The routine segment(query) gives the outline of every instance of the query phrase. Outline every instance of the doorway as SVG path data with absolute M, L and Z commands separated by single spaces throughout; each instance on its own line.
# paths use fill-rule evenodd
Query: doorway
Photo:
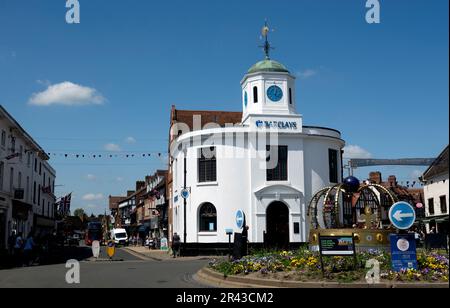
M 271 202 L 266 211 L 266 236 L 265 241 L 268 248 L 283 249 L 287 249 L 289 245 L 289 209 L 284 203 L 279 201 Z

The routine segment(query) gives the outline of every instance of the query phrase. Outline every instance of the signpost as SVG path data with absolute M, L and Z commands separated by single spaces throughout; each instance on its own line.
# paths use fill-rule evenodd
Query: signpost
M 189 197 L 190 193 L 188 188 L 181 190 L 180 194 L 183 199 L 187 199 Z
M 322 256 L 353 256 L 354 262 L 354 266 L 356 269 L 356 252 L 354 238 L 353 234 L 349 235 L 335 236 L 321 236 L 319 233 L 319 251 L 322 273 L 324 276 L 324 269 L 323 260 Z
M 108 241 L 106 252 L 109 257 L 111 261 L 115 253 L 115 245 L 113 241 Z
M 414 223 L 416 219 L 416 215 L 414 207 L 409 204 L 409 203 L 401 201 L 394 204 L 390 208 L 388 216 L 393 226 L 400 230 L 398 234 L 390 234 L 389 239 L 390 239 L 391 255 L 391 266 L 394 271 L 399 271 L 407 269 L 417 269 L 417 260 L 415 236 L 414 233 L 409 234 L 404 231 L 410 228 Z
M 409 269 L 417 269 L 417 265 L 416 244 L 414 234 L 390 234 L 391 256 L 391 260 L 392 269 L 397 272 L 402 270 Z
M 414 223 L 416 219 L 416 214 L 414 209 L 409 203 L 401 201 L 396 203 L 392 205 L 389 211 L 389 219 L 394 227 L 401 230 L 406 230 L 410 228 Z
M 233 233 L 233 229 L 231 229 L 227 228 L 226 230 L 225 228 L 225 231 L 229 238 L 229 243 L 228 247 L 229 253 L 229 258 L 231 258 L 231 236 Z

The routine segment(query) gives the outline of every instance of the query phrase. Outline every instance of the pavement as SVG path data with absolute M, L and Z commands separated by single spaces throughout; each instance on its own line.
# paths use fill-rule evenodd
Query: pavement
M 169 260 L 174 261 L 185 261 L 206 260 L 211 260 L 219 257 L 216 256 L 190 256 L 173 258 L 169 251 L 163 251 L 154 249 L 148 249 L 148 247 L 138 246 L 129 246 L 122 248 L 128 252 L 138 257 L 145 259 L 149 259 L 159 261 L 165 261 Z

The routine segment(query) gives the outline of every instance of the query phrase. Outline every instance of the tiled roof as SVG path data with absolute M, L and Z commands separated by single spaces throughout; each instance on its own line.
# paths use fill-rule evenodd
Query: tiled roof
M 242 112 L 219 111 L 197 110 L 179 110 L 172 106 L 170 124 L 171 122 L 171 129 L 174 123 L 185 123 L 189 128 L 192 131 L 194 127 L 194 116 L 201 116 L 200 127 L 202 128 L 205 124 L 210 123 L 215 123 L 223 127 L 227 124 L 232 124 L 241 123 L 242 117 Z
M 423 174 L 422 179 L 426 181 L 427 180 L 435 176 L 440 175 L 446 173 L 448 174 L 449 170 L 449 147 L 448 145 L 435 160 Z

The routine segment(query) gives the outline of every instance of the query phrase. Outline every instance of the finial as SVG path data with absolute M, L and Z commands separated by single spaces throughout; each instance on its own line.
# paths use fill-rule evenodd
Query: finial
M 265 59 L 268 60 L 270 59 L 270 55 L 269 54 L 271 49 L 273 49 L 270 44 L 268 40 L 268 35 L 270 31 L 270 29 L 267 22 L 267 20 L 266 18 L 264 27 L 262 29 L 262 36 L 264 37 L 265 41 L 264 45 L 260 47 L 263 47 L 265 55 Z

